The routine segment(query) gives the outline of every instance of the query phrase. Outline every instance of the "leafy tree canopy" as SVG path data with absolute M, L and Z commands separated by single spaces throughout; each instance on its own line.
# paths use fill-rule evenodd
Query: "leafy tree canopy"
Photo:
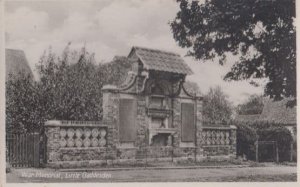
M 239 105 L 237 113 L 241 115 L 248 115 L 257 114 L 261 114 L 262 111 L 264 106 L 263 103 L 263 97 L 258 95 L 251 95 L 245 103 Z
M 130 63 L 126 57 L 117 57 L 111 62 L 103 64 L 97 64 L 94 59 L 94 54 L 90 54 L 83 47 L 81 51 L 76 51 L 70 50 L 68 45 L 63 52 L 63 54 L 59 56 L 52 52 L 51 48 L 43 54 L 36 68 L 39 74 L 39 80 L 33 81 L 30 77 L 23 75 L 15 77 L 10 77 L 6 83 L 6 124 L 7 130 L 30 131 L 41 130 L 45 121 L 54 119 L 61 120 L 92 120 L 97 121 L 102 119 L 102 93 L 101 89 L 104 84 L 118 84 L 122 82 L 127 73 L 126 68 L 130 68 Z
M 34 125 L 31 124 L 37 124 L 37 118 L 40 114 L 38 110 L 36 110 L 39 106 L 37 99 L 37 93 L 35 89 L 35 84 L 32 80 L 32 77 L 23 73 L 21 73 L 14 75 L 9 75 L 9 76 L 6 82 L 6 123 L 5 128 L 6 126 L 6 132 L 12 132 L 10 131 L 19 132 L 23 132 L 26 128 L 30 130 L 34 129 Z
M 227 54 L 240 55 L 239 61 L 234 64 L 224 78 L 226 80 L 243 80 L 259 78 L 268 78 L 264 93 L 274 99 L 280 99 L 283 97 L 296 96 L 296 34 L 294 22 L 295 22 L 295 0 L 225 0 L 221 1 L 215 0 L 206 0 L 203 4 L 199 1 L 177 0 L 180 5 L 180 9 L 175 18 L 171 23 L 171 27 L 174 39 L 178 42 L 179 46 L 189 48 L 189 55 L 193 56 L 197 59 L 209 60 L 218 58 L 221 65 L 226 61 Z
M 183 85 L 186 90 L 190 93 L 198 95 L 201 95 L 201 92 L 199 87 L 197 83 L 192 81 L 187 80 L 183 83 L 185 84 Z
M 228 101 L 227 97 L 220 87 L 216 87 L 214 88 L 210 88 L 209 92 L 203 96 L 203 117 L 205 122 L 210 123 L 214 123 L 227 122 L 231 119 L 232 111 L 232 106 L 230 102 Z
M 100 77 L 96 70 L 97 66 L 94 61 L 94 55 L 86 52 L 84 48 L 80 51 L 70 51 L 68 45 L 62 55 L 63 56 L 58 56 L 49 50 L 49 53 L 43 55 L 36 69 L 39 71 L 40 79 L 37 83 L 37 90 L 39 90 L 40 95 L 39 99 L 42 104 L 40 110 L 43 111 L 43 115 L 47 120 L 51 119 L 66 120 L 96 120 L 101 119 L 102 97 L 101 90 L 104 78 L 100 78 Z
M 110 84 L 119 85 L 123 83 L 127 76 L 127 72 L 131 69 L 131 64 L 126 56 L 115 56 L 113 60 L 109 63 L 101 64 L 99 69 L 100 71 L 103 75 L 103 77 L 106 77 L 106 84 Z

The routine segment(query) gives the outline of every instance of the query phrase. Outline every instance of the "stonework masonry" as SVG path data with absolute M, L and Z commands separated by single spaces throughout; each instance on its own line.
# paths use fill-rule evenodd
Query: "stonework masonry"
M 103 120 L 97 122 L 83 121 L 58 121 L 50 120 L 45 123 L 45 131 L 47 138 L 47 167 L 61 168 L 72 167 L 93 167 L 122 163 L 146 163 L 161 161 L 167 161 L 192 160 L 196 161 L 211 160 L 222 160 L 236 157 L 236 128 L 232 126 L 215 126 L 203 125 L 203 104 L 202 97 L 187 92 L 183 85 L 186 74 L 190 72 L 185 65 L 177 65 L 178 68 L 186 68 L 175 70 L 174 66 L 166 73 L 168 65 L 164 66 L 164 72 L 147 64 L 140 54 L 147 55 L 147 59 L 155 53 L 155 59 L 170 59 L 181 62 L 179 58 L 172 53 L 166 53 L 155 50 L 138 49 L 134 48 L 127 58 L 132 58 L 133 68 L 128 74 L 128 78 L 122 86 L 107 85 L 103 87 Z M 160 54 L 162 58 L 157 58 Z

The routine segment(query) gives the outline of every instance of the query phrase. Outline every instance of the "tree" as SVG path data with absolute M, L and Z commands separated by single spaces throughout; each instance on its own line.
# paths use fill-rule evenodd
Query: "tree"
M 263 97 L 258 95 L 251 95 L 245 103 L 239 105 L 237 113 L 241 115 L 246 115 L 261 114 L 262 111 L 264 106 L 263 101 Z
M 83 47 L 81 51 L 69 51 L 68 45 L 60 58 L 49 50 L 49 52 L 42 57 L 37 68 L 39 71 L 40 79 L 37 84 L 40 95 L 39 99 L 41 104 L 40 110 L 43 111 L 43 117 L 47 120 L 53 119 L 64 120 L 100 120 L 102 116 L 102 94 L 101 89 L 105 78 L 100 76 L 97 73 L 97 66 L 95 63 L 93 54 L 89 54 Z
M 199 87 L 197 83 L 195 82 L 186 80 L 184 83 L 184 85 L 183 85 L 186 90 L 190 93 L 194 95 L 201 95 L 201 92 Z
M 288 97 L 292 96 L 296 97 L 296 32 L 294 23 L 295 21 L 295 0 L 250 0 L 246 1 L 238 0 L 226 0 L 222 1 L 212 0 L 207 0 L 203 3 L 197 1 L 177 0 L 180 4 L 180 9 L 175 18 L 171 23 L 171 27 L 174 39 L 178 42 L 179 46 L 189 48 L 189 55 L 194 56 L 196 59 L 209 60 L 218 58 L 221 65 L 225 63 L 227 54 L 240 55 L 239 61 L 234 64 L 224 78 L 226 80 L 248 80 L 258 78 L 267 78 L 268 81 L 265 87 L 265 94 L 276 100 L 280 99 L 284 96 Z
M 216 87 L 214 88 L 210 88 L 209 92 L 203 97 L 203 117 L 205 122 L 211 123 L 215 123 L 226 122 L 230 120 L 232 113 L 232 108 L 231 104 L 227 99 L 227 97 L 223 92 L 220 87 Z
M 111 84 L 118 85 L 122 84 L 125 80 L 127 76 L 127 72 L 131 69 L 131 64 L 127 57 L 123 56 L 115 56 L 113 60 L 109 63 L 106 63 L 100 66 L 99 70 L 106 79 L 105 82 L 105 84 Z
M 36 124 L 39 124 L 39 115 L 38 106 L 39 104 L 36 99 L 37 93 L 35 88 L 36 84 L 35 83 L 30 75 L 25 75 L 23 72 L 15 76 L 10 75 L 6 82 L 6 132 L 18 132 L 31 131 L 36 128 Z
M 23 75 L 8 78 L 6 85 L 6 123 L 7 131 L 11 130 L 18 131 L 32 131 L 41 130 L 46 120 L 77 120 L 98 121 L 102 119 L 102 86 L 105 84 L 120 84 L 124 79 L 130 66 L 129 60 L 125 57 L 117 57 L 111 62 L 104 64 L 96 64 L 94 58 L 94 54 L 90 54 L 83 47 L 81 51 L 71 51 L 68 45 L 60 56 L 52 52 L 51 48 L 43 54 L 36 67 L 39 76 L 39 80 L 35 81 L 30 77 Z

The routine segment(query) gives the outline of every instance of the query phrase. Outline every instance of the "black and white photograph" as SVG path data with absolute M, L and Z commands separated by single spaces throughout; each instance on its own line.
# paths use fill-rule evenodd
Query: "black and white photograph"
M 297 111 L 296 0 L 90 0 L 86 1 L 80 0 L 0 0 L 3 6 L 3 53 L 3 90 L 5 94 L 3 128 L 3 147 L 2 152 L 5 184 L 30 183 L 42 184 L 47 183 L 131 183 L 135 182 L 154 184 L 171 182 L 193 184 L 213 182 L 243 182 L 261 184 L 268 182 L 287 182 L 294 186 L 297 182 Z

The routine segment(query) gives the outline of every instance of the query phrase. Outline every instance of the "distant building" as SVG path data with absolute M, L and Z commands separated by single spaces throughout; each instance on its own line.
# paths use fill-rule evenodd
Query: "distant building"
M 235 120 L 245 122 L 255 121 L 260 119 L 261 114 L 237 114 L 235 118 Z
M 293 100 L 293 98 L 284 98 L 283 100 L 279 101 L 274 101 L 271 99 L 264 99 L 264 106 L 262 111 L 261 114 L 243 115 L 237 115 L 235 119 L 238 121 L 250 122 L 251 121 L 264 121 L 273 122 L 277 124 L 280 124 L 284 126 L 288 129 L 289 129 L 295 139 L 296 135 L 297 117 L 297 115 L 296 110 L 297 112 L 296 106 L 292 107 L 288 106 L 287 105 L 288 102 Z
M 5 52 L 6 73 L 6 80 L 8 80 L 9 75 L 12 75 L 14 77 L 19 76 L 21 72 L 22 73 L 26 74 L 33 78 L 33 74 L 31 69 L 26 58 L 24 51 L 20 50 L 12 49 L 6 49 Z
M 265 100 L 267 101 L 265 101 L 263 110 L 260 116 L 260 120 L 263 120 L 273 122 L 284 125 L 284 126 L 290 130 L 294 138 L 295 136 L 296 138 L 297 115 L 296 110 L 297 112 L 296 106 L 292 107 L 287 106 L 287 103 L 293 99 L 287 98 L 284 99 L 280 101 Z

